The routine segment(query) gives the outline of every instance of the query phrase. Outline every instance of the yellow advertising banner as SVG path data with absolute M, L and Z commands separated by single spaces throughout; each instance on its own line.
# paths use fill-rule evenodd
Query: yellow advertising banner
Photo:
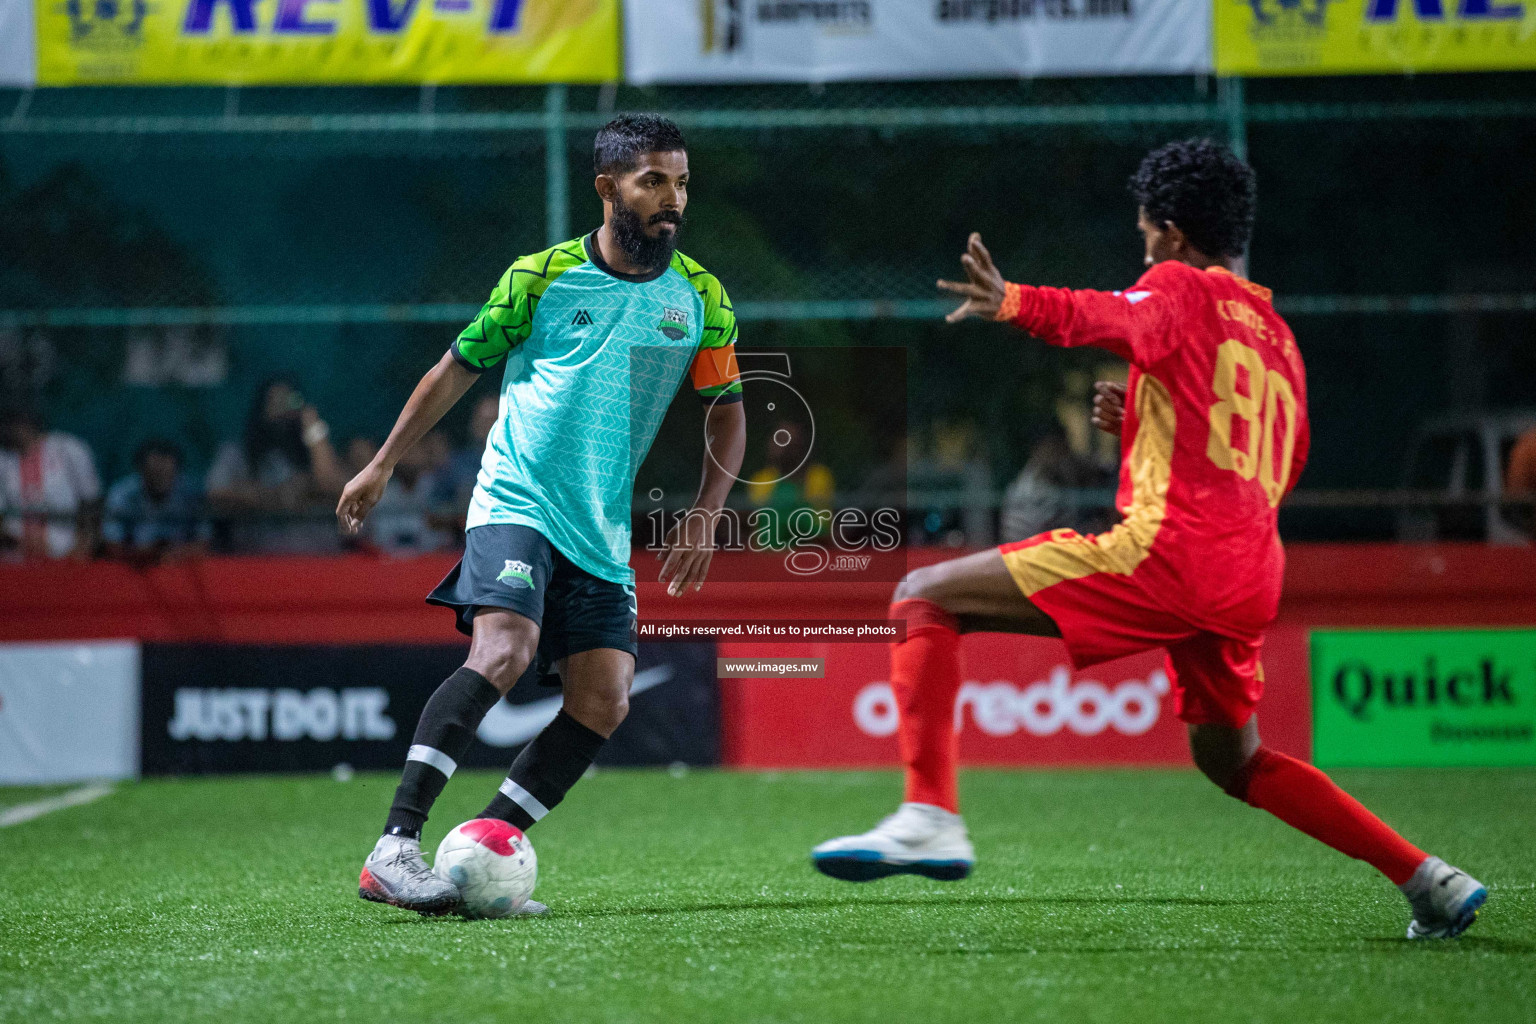
M 1536 68 L 1536 0 L 1214 0 L 1217 74 L 1253 76 L 1512 70 Z
M 44 85 L 177 84 L 271 85 L 276 84 L 445 84 L 615 81 L 619 76 L 619 0 L 36 0 L 38 83 Z

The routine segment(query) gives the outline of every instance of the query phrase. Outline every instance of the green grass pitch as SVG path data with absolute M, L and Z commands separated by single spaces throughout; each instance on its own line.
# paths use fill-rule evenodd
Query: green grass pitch
M 967 772 L 962 791 L 980 862 L 970 881 L 948 884 L 905 878 L 854 886 L 814 874 L 806 854 L 817 840 L 870 825 L 899 799 L 894 773 L 597 772 L 533 833 L 550 919 L 486 922 L 426 918 L 358 900 L 355 877 L 384 814 L 395 776 L 184 779 L 125 785 L 104 799 L 0 831 L 0 1020 L 209 1021 L 225 1024 L 331 1021 L 472 1022 L 1036 1021 L 1069 1022 L 1532 1022 L 1536 1014 L 1536 771 L 1339 772 L 1339 781 L 1408 835 L 1491 884 L 1489 907 L 1459 942 L 1407 943 L 1405 903 L 1376 873 L 1229 799 L 1191 772 Z M 428 827 L 428 845 L 483 805 L 499 776 L 465 772 L 454 778 Z M 36 791 L 0 790 L 0 806 L 36 798 Z

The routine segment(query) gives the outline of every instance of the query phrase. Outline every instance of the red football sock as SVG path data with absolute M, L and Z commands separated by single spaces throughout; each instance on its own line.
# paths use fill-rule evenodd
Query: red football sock
M 905 801 L 939 806 L 958 813 L 957 763 L 958 759 L 958 736 L 954 727 L 954 705 L 961 683 L 958 620 L 932 601 L 911 599 L 893 603 L 889 616 L 906 621 L 905 641 L 892 645 L 891 683 L 900 712 L 899 727 L 900 750 L 906 769 Z
M 1244 765 L 1229 791 L 1253 806 L 1267 811 L 1291 826 L 1345 854 L 1371 864 L 1395 884 L 1405 884 L 1427 856 L 1336 785 L 1325 773 L 1310 765 L 1262 746 Z

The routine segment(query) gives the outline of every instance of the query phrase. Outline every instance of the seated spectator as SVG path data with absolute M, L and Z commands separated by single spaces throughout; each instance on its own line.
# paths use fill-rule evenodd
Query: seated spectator
M 377 454 L 379 449 L 379 444 L 371 438 L 363 435 L 356 435 L 348 439 L 344 448 L 345 471 L 350 478 L 365 469 Z
M 363 535 L 369 545 L 391 556 L 402 557 L 444 550 L 457 545 L 452 513 L 442 516 L 434 507 L 430 468 L 431 446 L 419 443 L 406 451 L 397 464 L 381 498 L 364 524 Z
M 1019 540 L 1053 529 L 1072 528 L 1082 533 L 1093 533 L 1108 529 L 1116 519 L 1112 508 L 1100 505 L 1083 505 L 1077 493 L 1084 489 L 1112 490 L 1116 479 L 1113 471 L 1074 450 L 1065 434 L 1051 434 L 1037 443 L 1024 467 L 1004 493 L 1001 516 L 1002 537 L 1005 542 Z
M 1516 440 L 1510 451 L 1505 476 L 1505 495 L 1523 502 L 1506 508 L 1505 518 L 1528 537 L 1536 538 L 1536 513 L 1528 502 L 1536 497 L 1536 428 L 1524 432 Z
M 229 515 L 229 543 L 235 550 L 251 552 L 331 553 L 340 550 L 340 540 L 330 509 L 345 482 L 345 471 L 329 440 L 329 428 L 314 407 L 306 402 L 291 378 L 279 376 L 266 381 L 253 400 L 242 439 L 224 443 L 206 477 L 207 502 L 213 511 Z
M 93 552 L 101 485 L 89 447 L 79 438 L 59 431 L 45 431 L 39 416 L 23 409 L 9 409 L 0 414 L 0 556 L 12 559 L 89 557 Z
M 196 556 L 205 553 L 212 531 L 203 512 L 201 491 L 183 475 L 181 450 L 168 441 L 156 439 L 141 443 L 133 458 L 135 472 L 115 482 L 107 493 L 102 531 L 106 556 L 149 565 L 162 560 Z
M 830 467 L 809 458 L 811 435 L 808 425 L 785 419 L 779 421 L 766 440 L 762 467 L 746 478 L 746 497 L 753 506 L 775 510 L 772 518 L 765 519 L 760 541 L 779 549 L 787 547 L 795 536 L 805 539 L 826 534 L 831 517 L 799 517 L 792 529 L 791 520 L 801 508 L 813 512 L 830 509 L 836 494 L 835 478 Z
M 489 435 L 500 414 L 499 396 L 492 394 L 481 396 L 474 406 L 469 422 L 467 443 L 462 447 L 452 451 L 435 475 L 433 497 L 436 502 L 463 510 L 467 509 L 476 482 Z
M 1526 431 L 1519 436 L 1510 451 L 1506 473 L 1505 489 L 1510 493 L 1524 495 L 1536 493 L 1536 428 Z
M 439 427 L 428 432 L 418 443 L 423 450 L 422 457 L 426 472 L 430 477 L 435 493 L 453 455 L 453 446 L 446 432 Z

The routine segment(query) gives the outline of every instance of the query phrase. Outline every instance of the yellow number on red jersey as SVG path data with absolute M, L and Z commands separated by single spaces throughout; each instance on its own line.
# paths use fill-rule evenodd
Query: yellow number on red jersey
M 1297 428 L 1297 403 L 1291 383 L 1277 371 L 1267 369 L 1258 351 L 1239 341 L 1229 338 L 1218 347 L 1212 390 L 1218 400 L 1210 409 L 1207 455 L 1218 468 L 1231 470 L 1247 481 L 1258 478 L 1270 505 L 1275 507 L 1283 496 L 1293 461 Z M 1277 418 L 1283 414 L 1283 435 L 1278 461 L 1275 449 Z M 1233 445 L 1234 418 L 1244 422 L 1243 438 L 1240 445 Z M 1238 389 L 1238 367 L 1246 369 L 1247 393 Z

